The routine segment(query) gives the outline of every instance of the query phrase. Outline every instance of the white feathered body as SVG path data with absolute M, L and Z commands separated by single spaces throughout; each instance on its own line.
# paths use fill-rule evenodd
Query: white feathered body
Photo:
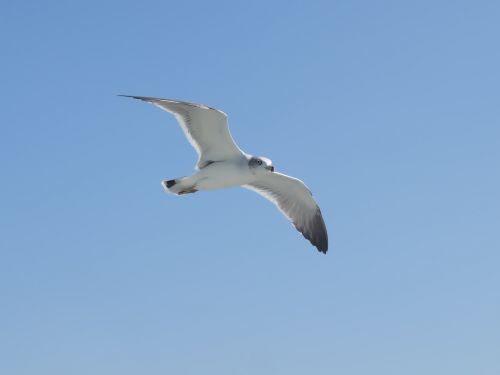
M 203 168 L 193 175 L 179 179 L 174 186 L 165 189 L 168 193 L 178 194 L 180 191 L 194 189 L 197 191 L 220 189 L 230 187 L 234 187 L 249 184 L 255 180 L 255 176 L 248 166 L 248 159 L 244 156 L 219 162 L 213 162 Z

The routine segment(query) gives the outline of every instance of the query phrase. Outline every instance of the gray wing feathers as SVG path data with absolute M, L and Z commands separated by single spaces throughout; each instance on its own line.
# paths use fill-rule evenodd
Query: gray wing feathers
M 196 166 L 200 169 L 214 161 L 219 161 L 229 159 L 237 156 L 241 156 L 242 152 L 235 143 L 229 131 L 226 114 L 221 111 L 215 109 L 201 104 L 165 99 L 135 96 L 130 97 L 148 102 L 174 115 L 181 126 L 188 140 L 198 153 L 199 158 Z
M 280 210 L 293 224 L 298 231 L 315 246 L 321 252 L 326 253 L 328 248 L 328 239 L 326 227 L 321 212 L 312 195 L 303 182 L 295 178 L 279 173 L 269 173 L 264 177 L 253 183 L 245 186 L 245 187 L 255 191 L 276 204 Z

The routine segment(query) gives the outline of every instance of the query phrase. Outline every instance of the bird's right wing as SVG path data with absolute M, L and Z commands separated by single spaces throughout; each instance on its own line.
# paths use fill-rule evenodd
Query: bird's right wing
M 181 126 L 188 140 L 198 153 L 199 157 L 197 164 L 197 168 L 201 169 L 213 162 L 220 161 L 242 156 L 244 154 L 234 141 L 229 131 L 226 114 L 216 109 L 199 104 L 168 99 L 136 96 L 126 96 L 151 103 L 168 112 L 174 115 Z
M 321 252 L 326 253 L 328 249 L 328 237 L 325 224 L 320 210 L 310 191 L 301 180 L 276 172 L 270 172 L 253 183 L 243 186 L 258 193 L 277 205 L 280 210 L 294 225 L 299 232 L 315 246 Z

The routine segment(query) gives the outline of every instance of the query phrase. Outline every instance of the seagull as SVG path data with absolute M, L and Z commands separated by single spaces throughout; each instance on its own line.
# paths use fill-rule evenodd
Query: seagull
M 226 114 L 219 110 L 205 105 L 177 100 L 138 96 L 120 95 L 150 103 L 174 115 L 188 140 L 198 154 L 198 160 L 196 166 L 196 173 L 190 176 L 167 180 L 163 180 L 162 184 L 166 192 L 177 195 L 182 195 L 201 191 L 240 186 L 254 191 L 274 203 L 278 208 L 307 240 L 321 252 L 326 254 L 328 247 L 328 239 L 327 232 L 321 212 L 310 191 L 301 180 L 275 171 L 272 161 L 265 157 L 249 155 L 241 150 L 234 141 L 230 133 Z

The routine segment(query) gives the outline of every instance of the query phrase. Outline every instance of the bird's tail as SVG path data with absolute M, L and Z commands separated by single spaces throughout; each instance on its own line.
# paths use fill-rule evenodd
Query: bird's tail
M 183 177 L 170 180 L 163 180 L 162 185 L 166 192 L 173 194 L 180 195 L 191 193 L 198 191 L 195 185 L 189 182 L 189 177 Z

